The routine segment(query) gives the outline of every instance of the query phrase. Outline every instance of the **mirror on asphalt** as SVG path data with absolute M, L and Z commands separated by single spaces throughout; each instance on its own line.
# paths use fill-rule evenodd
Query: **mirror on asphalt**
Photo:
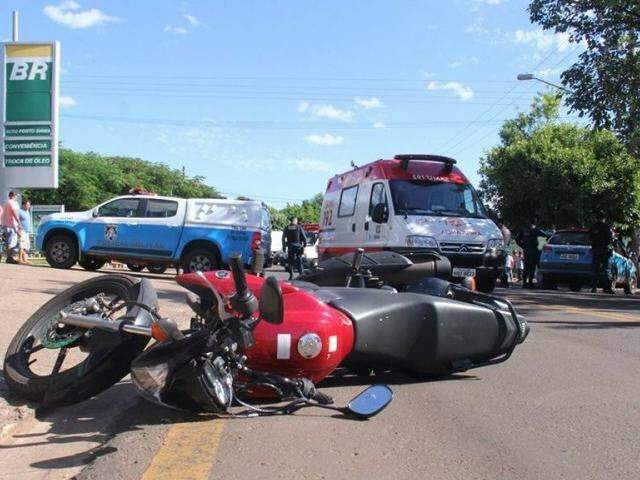
M 393 398 L 393 391 L 386 385 L 378 384 L 369 387 L 350 401 L 347 407 L 349 412 L 363 418 L 368 418 L 377 414 L 385 408 L 390 403 Z

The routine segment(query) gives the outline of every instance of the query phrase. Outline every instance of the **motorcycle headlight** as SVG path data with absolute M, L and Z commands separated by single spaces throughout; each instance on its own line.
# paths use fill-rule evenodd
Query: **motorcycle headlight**
M 308 333 L 300 337 L 297 346 L 298 351 L 301 356 L 307 359 L 311 359 L 317 357 L 320 353 L 322 349 L 322 340 L 317 334 L 313 333 Z
M 432 248 L 436 249 L 438 248 L 438 244 L 435 238 L 430 236 L 412 235 L 406 237 L 406 247 L 428 248 Z
M 214 395 L 216 400 L 221 407 L 228 407 L 231 401 L 231 384 L 232 380 L 230 374 L 222 370 L 215 365 L 215 362 L 206 361 L 204 365 L 204 372 L 208 390 Z
M 487 245 L 487 249 L 500 249 L 504 247 L 504 242 L 502 238 L 492 238 L 488 240 Z

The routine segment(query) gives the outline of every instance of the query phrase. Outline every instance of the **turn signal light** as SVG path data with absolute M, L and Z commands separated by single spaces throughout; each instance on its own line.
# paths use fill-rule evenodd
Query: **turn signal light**
M 152 337 L 156 340 L 160 342 L 163 342 L 170 339 L 169 335 L 162 328 L 158 323 L 154 322 L 153 324 L 152 322 L 151 329 Z

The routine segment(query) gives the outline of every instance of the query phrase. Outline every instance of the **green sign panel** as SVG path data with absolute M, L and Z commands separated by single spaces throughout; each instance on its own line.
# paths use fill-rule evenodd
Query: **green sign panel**
M 51 134 L 51 127 L 48 125 L 22 125 L 18 126 L 5 126 L 5 137 L 36 137 L 40 136 L 49 137 Z
M 59 45 L 55 43 L 40 44 L 14 42 L 2 44 L 3 63 L 1 64 L 0 85 L 5 84 L 0 99 L 3 140 L 0 152 L 2 159 L 0 165 L 0 188 L 57 188 L 58 183 L 57 112 Z M 40 167 L 33 169 L 22 170 L 27 167 Z
M 24 152 L 47 151 L 51 150 L 51 140 L 5 140 L 5 152 Z
M 36 167 L 51 166 L 51 155 L 10 155 L 6 154 L 4 160 L 4 167 Z

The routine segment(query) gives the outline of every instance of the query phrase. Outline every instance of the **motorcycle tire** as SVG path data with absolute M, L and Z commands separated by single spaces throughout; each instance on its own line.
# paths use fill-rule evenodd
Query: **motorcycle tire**
M 93 258 L 84 258 L 78 262 L 80 266 L 84 269 L 88 271 L 95 271 L 100 269 L 106 264 L 106 260 L 104 260 Z
M 136 283 L 133 279 L 119 275 L 106 275 L 87 280 L 67 289 L 51 299 L 41 307 L 26 321 L 13 338 L 6 352 L 4 363 L 4 375 L 9 388 L 18 395 L 29 400 L 59 405 L 76 403 L 96 395 L 120 380 L 129 373 L 130 362 L 143 351 L 148 341 L 147 337 L 125 336 L 118 333 L 94 332 L 88 343 L 88 355 L 80 363 L 61 371 L 62 362 L 56 373 L 56 367 L 64 348 L 65 352 L 61 359 L 64 363 L 66 350 L 79 347 L 72 344 L 57 349 L 42 346 L 42 336 L 51 328 L 61 310 L 96 294 L 104 293 L 120 300 L 136 300 Z M 29 359 L 35 352 L 46 348 L 59 351 L 51 374 L 45 375 L 34 372 L 31 366 L 34 362 Z M 84 339 L 86 329 L 78 329 L 78 334 Z M 107 342 L 99 343 L 100 339 Z M 86 368 L 95 363 L 92 368 Z M 40 347 L 36 344 L 40 340 Z

